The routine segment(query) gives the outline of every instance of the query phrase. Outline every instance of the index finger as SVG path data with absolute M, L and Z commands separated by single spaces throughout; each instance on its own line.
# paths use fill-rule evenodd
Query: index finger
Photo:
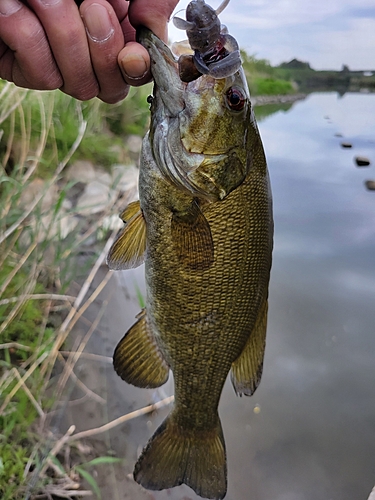
M 50 47 L 58 67 L 63 78 L 63 84 L 61 90 L 72 96 L 82 100 L 87 100 L 97 95 L 99 90 L 99 86 L 92 68 L 85 27 L 84 27 L 79 10 L 72 0 L 28 0 L 28 3 L 38 17 L 43 27 L 49 42 Z

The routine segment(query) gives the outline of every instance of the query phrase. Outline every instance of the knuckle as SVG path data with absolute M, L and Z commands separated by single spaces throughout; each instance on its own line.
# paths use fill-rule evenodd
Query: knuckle
M 97 84 L 91 84 L 91 85 L 83 87 L 73 88 L 68 89 L 66 88 L 61 88 L 64 92 L 81 101 L 86 101 L 98 96 L 99 90 L 99 88 Z
M 102 100 L 104 102 L 108 104 L 115 104 L 121 101 L 126 98 L 129 92 L 130 87 L 126 85 L 126 87 L 120 90 L 120 91 L 108 93 L 99 93 L 98 98 Z

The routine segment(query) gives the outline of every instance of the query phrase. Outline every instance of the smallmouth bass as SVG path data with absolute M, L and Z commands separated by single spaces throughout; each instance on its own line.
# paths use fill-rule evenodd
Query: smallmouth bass
M 109 253 L 107 261 L 111 269 L 125 269 L 137 266 L 144 260 L 147 292 L 146 307 L 115 349 L 114 368 L 125 381 L 138 387 L 154 388 L 166 383 L 171 369 L 174 377 L 175 393 L 174 408 L 149 441 L 135 465 L 134 479 L 147 489 L 158 490 L 186 484 L 203 498 L 222 499 L 226 495 L 227 477 L 225 443 L 218 411 L 222 389 L 229 371 L 236 394 L 252 395 L 260 382 L 265 346 L 268 289 L 273 237 L 272 204 L 266 160 L 252 109 L 246 81 L 242 68 L 224 79 L 203 75 L 189 83 L 181 81 L 175 58 L 168 47 L 150 31 L 142 28 L 139 41 L 148 49 L 155 84 L 151 104 L 151 125 L 142 145 L 139 185 L 140 201 L 131 203 L 120 216 L 126 224 Z

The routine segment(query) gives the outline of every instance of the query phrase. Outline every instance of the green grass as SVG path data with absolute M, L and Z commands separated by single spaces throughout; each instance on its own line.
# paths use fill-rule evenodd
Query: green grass
M 295 89 L 292 83 L 292 77 L 288 74 L 281 74 L 278 67 L 272 67 L 268 61 L 264 59 L 258 59 L 254 56 L 250 55 L 243 51 L 241 53 L 245 74 L 249 84 L 250 90 L 253 95 L 282 95 L 295 93 Z
M 290 94 L 294 93 L 294 89 L 291 83 L 287 81 L 273 78 L 256 78 L 254 82 L 254 91 L 256 95 L 283 95 Z
M 4 82 L 0 82 L 0 499 L 5 500 L 19 500 L 50 492 L 50 498 L 60 498 L 60 493 L 73 488 L 69 498 L 79 497 L 82 486 L 77 488 L 84 479 L 99 498 L 98 488 L 83 459 L 72 459 L 70 468 L 59 456 L 66 456 L 66 446 L 60 436 L 52 434 L 46 423 L 57 402 L 64 384 L 56 374 L 62 371 L 61 377 L 69 377 L 67 366 L 59 352 L 84 308 L 93 298 L 83 294 L 79 300 L 67 294 L 73 280 L 80 276 L 84 279 L 97 258 L 104 260 L 104 253 L 86 259 L 86 267 L 77 262 L 77 253 L 85 240 L 97 231 L 105 214 L 100 217 L 94 216 L 84 231 L 80 225 L 67 238 L 53 230 L 53 224 L 61 215 L 66 194 L 70 186 L 64 177 L 64 170 L 74 159 L 92 157 L 104 167 L 125 159 L 127 154 L 124 142 L 129 124 L 126 119 L 132 120 L 134 129 L 143 133 L 148 120 L 148 106 L 144 98 L 144 111 L 136 109 L 142 99 L 140 92 L 126 103 L 111 108 L 96 100 L 82 104 L 59 92 L 46 92 L 26 91 Z M 43 179 L 42 187 L 26 205 L 23 199 L 26 188 L 36 179 Z M 57 195 L 52 205 L 45 206 L 48 186 L 58 186 Z M 56 372 L 57 360 L 61 366 Z M 118 135 L 112 130 L 117 127 Z M 91 273 L 90 281 L 96 274 Z M 75 299 L 76 307 L 71 307 Z
M 34 176 L 40 174 L 55 155 L 55 171 L 58 160 L 55 139 L 52 128 L 53 95 L 28 92 L 3 83 L 1 87 L 0 120 L 0 162 L 1 166 L 0 181 L 0 418 L 0 497 L 4 500 L 16 500 L 23 497 L 23 489 L 27 480 L 27 465 L 34 467 L 32 456 L 39 437 L 34 434 L 34 428 L 40 416 L 47 411 L 48 403 L 44 399 L 45 377 L 42 360 L 46 360 L 53 346 L 55 333 L 51 319 L 52 315 L 47 297 L 50 291 L 51 274 L 57 275 L 58 264 L 55 260 L 45 265 L 47 249 L 46 241 L 38 242 L 38 224 L 34 224 L 34 232 L 29 229 L 30 218 L 41 218 L 42 195 L 29 216 L 24 217 L 24 207 L 21 202 L 22 193 Z M 73 138 L 65 144 L 65 155 L 74 142 Z M 45 296 L 47 300 L 33 300 L 35 296 Z
M 60 92 L 26 92 L 20 89 L 7 91 L 8 100 L 17 104 L 17 100 L 22 100 L 22 106 L 17 106 L 4 121 L 0 118 L 3 138 L 0 142 L 0 154 L 3 159 L 3 166 L 8 173 L 25 162 L 25 153 L 26 149 L 30 162 L 34 155 L 38 157 L 38 170 L 40 175 L 44 177 L 51 175 L 55 167 L 69 152 L 79 132 L 80 120 L 86 121 L 86 131 L 80 142 L 80 146 L 72 154 L 71 161 L 78 159 L 92 160 L 97 164 L 107 167 L 115 163 L 124 162 L 129 159 L 124 142 L 127 135 L 131 133 L 143 136 L 148 126 L 149 116 L 149 106 L 145 98 L 151 91 L 151 86 L 147 85 L 138 89 L 132 89 L 129 97 L 122 102 L 115 105 L 108 105 L 96 99 L 83 103 L 79 103 L 70 97 Z M 5 117 L 13 105 L 3 105 L 3 113 Z M 7 87 L 0 82 L 0 99 L 2 89 Z M 43 156 L 37 151 L 43 147 Z

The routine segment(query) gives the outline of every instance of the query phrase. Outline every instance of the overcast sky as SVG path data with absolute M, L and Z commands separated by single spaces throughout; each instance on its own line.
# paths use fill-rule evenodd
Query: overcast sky
M 375 0 L 232 0 L 220 16 L 221 22 L 229 27 L 229 31 L 249 54 L 261 58 L 267 59 L 274 65 L 289 61 L 294 58 L 309 62 L 314 69 L 341 69 L 344 63 L 354 70 L 363 69 L 375 69 Z M 170 23 L 169 33 L 172 41 L 184 39 L 184 32 L 176 28 Z M 190 0 L 181 0 L 176 10 L 185 9 Z M 207 1 L 214 9 L 218 7 L 220 0 Z M 180 11 L 179 16 L 185 18 L 185 13 Z

